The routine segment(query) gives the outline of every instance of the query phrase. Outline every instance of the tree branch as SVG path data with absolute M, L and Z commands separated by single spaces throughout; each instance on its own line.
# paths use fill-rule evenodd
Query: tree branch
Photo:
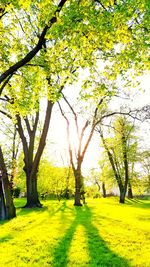
M 66 97 L 65 97 L 63 93 L 61 93 L 63 97 L 63 98 L 69 107 L 72 112 L 74 116 L 76 128 L 78 137 L 79 137 L 79 133 L 78 120 L 77 115 L 74 110 L 72 106 L 70 104 Z
M 93 0 L 97 3 L 100 4 L 102 8 L 106 11 L 107 11 L 106 7 L 102 4 L 100 0 Z
M 37 171 L 40 160 L 44 149 L 45 148 L 47 135 L 49 128 L 50 121 L 52 110 L 54 103 L 52 101 L 48 100 L 47 103 L 47 107 L 45 117 L 44 123 L 40 139 L 39 143 L 35 156 L 33 163 L 32 171 L 31 173 L 31 177 L 34 176 L 35 172 Z
M 32 131 L 31 128 L 28 117 L 27 116 L 24 118 L 25 124 L 26 122 L 26 127 L 29 135 L 29 137 Z
M 51 28 L 53 24 L 57 22 L 57 19 L 56 14 L 60 12 L 64 5 L 67 1 L 68 0 L 61 0 L 57 7 L 57 8 L 54 13 L 54 14 L 51 19 L 50 19 L 48 23 L 44 28 L 39 38 L 39 40 L 35 47 L 23 58 L 19 61 L 13 65 L 3 73 L 1 74 L 0 79 L 0 84 L 10 75 L 12 75 L 20 68 L 30 61 L 42 48 L 45 42 L 45 37 L 48 30 L 49 29 Z
M 17 119 L 16 128 L 19 134 L 20 138 L 22 141 L 23 149 L 25 157 L 25 158 L 23 159 L 27 161 L 25 162 L 29 169 L 29 163 L 28 152 L 29 150 L 27 140 L 24 134 L 24 131 L 22 125 L 21 119 L 19 115 L 16 115 L 16 121 Z
M 67 126 L 67 134 L 68 146 L 69 150 L 70 162 L 73 169 L 74 170 L 75 170 L 75 166 L 73 161 L 72 146 L 71 148 L 70 137 L 70 125 L 69 121 L 61 107 L 60 103 L 58 102 L 57 102 L 61 113 L 65 120 L 66 120 Z
M 6 116 L 10 119 L 12 119 L 12 116 L 4 111 L 2 110 L 0 110 L 0 114 L 1 113 Z
M 8 83 L 11 78 L 13 74 L 9 75 L 2 85 L 0 89 L 0 95 L 1 95 L 3 90 Z

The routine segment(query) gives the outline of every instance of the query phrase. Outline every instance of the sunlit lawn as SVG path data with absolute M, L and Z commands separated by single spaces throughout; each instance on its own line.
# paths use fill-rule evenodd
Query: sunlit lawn
M 149 221 L 150 217 L 150 200 L 141 200 L 129 201 L 124 205 L 118 204 L 118 200 L 114 198 L 107 198 L 109 199 L 88 200 L 88 204 L 83 207 L 74 207 L 72 201 L 61 201 L 61 202 L 49 200 L 43 202 L 44 206 L 42 209 L 29 210 L 18 208 L 24 204 L 22 199 L 16 200 L 17 210 L 18 217 L 11 221 L 0 224 L 0 267 L 12 267 L 16 266 L 21 267 L 25 266 L 29 267 L 64 266 L 69 266 L 71 267 L 78 266 L 82 267 L 87 266 L 119 267 L 126 266 L 150 267 L 150 225 Z

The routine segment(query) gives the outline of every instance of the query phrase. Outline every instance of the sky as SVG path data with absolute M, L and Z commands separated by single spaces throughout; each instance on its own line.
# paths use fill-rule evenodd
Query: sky
M 68 165 L 69 161 L 68 150 L 67 138 L 66 129 L 66 122 L 60 113 L 59 109 L 57 104 L 55 104 L 53 109 L 48 136 L 45 152 L 50 162 L 52 162 L 57 165 L 60 166 Z M 150 76 L 146 75 L 144 77 L 140 78 L 141 82 L 141 90 L 132 89 L 130 93 L 132 92 L 132 97 L 128 100 L 116 98 L 112 101 L 111 108 L 117 109 L 120 105 L 125 104 L 125 102 L 133 108 L 141 107 L 147 104 L 150 104 L 150 99 L 149 95 L 150 89 Z M 88 174 L 89 170 L 94 168 L 97 169 L 99 168 L 98 163 L 101 157 L 102 148 L 100 146 L 100 139 L 98 133 L 95 133 L 91 142 L 87 150 L 83 163 L 83 173 Z M 146 148 L 147 146 L 150 150 L 150 142 L 147 140 L 150 140 L 150 124 L 146 123 L 140 123 L 140 130 L 138 133 L 140 136 L 140 138 L 146 140 L 141 143 Z M 86 75 L 81 74 L 79 81 L 75 86 L 69 86 L 66 88 L 64 93 L 69 96 L 70 100 L 73 100 L 75 91 L 77 94 L 80 89 L 81 85 L 81 75 L 83 79 L 85 77 L 89 74 L 84 74 Z M 76 146 L 76 138 L 75 131 L 72 127 L 71 138 L 74 146 Z M 5 139 L 4 135 L 0 131 L 0 141 L 5 144 Z M 43 107 L 45 104 L 43 101 Z M 81 123 L 82 121 L 82 115 L 81 117 Z
M 46 153 L 48 156 L 49 160 L 60 166 L 67 165 L 69 161 L 67 141 L 66 128 L 66 122 L 60 113 L 59 109 L 57 104 L 56 104 L 53 111 L 52 116 L 46 149 Z M 139 108 L 147 104 L 150 104 L 150 99 L 149 95 L 150 89 L 150 76 L 146 75 L 140 79 L 141 83 L 141 90 L 131 89 L 133 90 L 129 93 L 133 96 L 128 100 L 116 98 L 112 101 L 111 108 L 119 108 L 120 105 L 125 104 L 125 102 L 133 108 Z M 86 153 L 85 158 L 83 162 L 83 173 L 87 174 L 90 169 L 99 169 L 98 162 L 101 157 L 102 148 L 100 146 L 100 139 L 98 133 L 95 133 Z M 146 148 L 148 137 L 150 140 L 150 124 L 146 123 L 142 123 L 142 125 L 140 121 L 140 130 L 138 133 L 141 139 L 146 141 L 142 141 L 142 145 Z M 69 98 L 73 100 L 73 90 L 76 90 L 76 88 L 66 88 L 67 96 L 70 89 L 70 94 Z M 75 130 L 72 130 L 71 139 L 75 147 L 76 141 L 76 137 Z M 78 83 L 78 90 L 80 86 Z M 149 147 L 150 149 L 150 144 Z

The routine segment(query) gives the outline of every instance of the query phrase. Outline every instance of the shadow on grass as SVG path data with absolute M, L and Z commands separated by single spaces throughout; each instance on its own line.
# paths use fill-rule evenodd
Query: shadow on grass
M 9 234 L 6 235 L 0 238 L 0 243 L 5 243 L 11 240 L 12 239 L 14 238 Z
M 54 249 L 52 266 L 57 267 L 64 267 L 69 266 L 69 261 L 68 257 L 71 244 L 73 238 L 78 225 L 82 225 L 84 227 L 87 238 L 88 251 L 90 258 L 89 262 L 85 265 L 91 267 L 128 267 L 130 266 L 126 259 L 123 258 L 116 254 L 109 248 L 107 244 L 102 238 L 99 234 L 99 232 L 97 228 L 92 224 L 92 214 L 90 208 L 86 206 L 82 207 L 75 207 L 75 219 L 72 224 L 58 244 Z M 76 262 L 75 265 L 73 266 L 76 266 Z
M 60 212 L 64 212 L 66 208 L 71 210 L 73 210 L 66 205 L 66 201 L 62 201 L 64 202 L 55 202 L 55 205 L 54 203 L 50 203 L 53 205 L 47 205 L 46 201 L 43 206 L 40 208 L 36 207 L 38 208 L 24 208 L 22 204 L 23 203 L 18 203 L 21 205 L 14 205 L 16 206 L 17 216 L 20 216 L 27 215 L 34 212 L 38 213 L 42 213 L 43 211 L 47 211 L 49 213 L 50 217 L 55 215 L 56 213 Z
M 50 217 L 56 216 L 55 215 L 61 211 L 62 217 L 64 213 L 67 208 L 69 212 L 72 211 L 72 208 L 71 208 L 66 205 L 66 201 L 62 201 L 64 202 L 54 203 L 56 204 L 52 203 L 52 205 L 44 206 L 41 208 L 29 208 L 31 209 L 27 208 L 17 207 L 16 209 L 17 213 L 17 217 L 24 216 L 32 215 L 34 213 L 35 215 L 35 213 L 40 215 L 41 214 L 46 210 Z M 63 218 L 62 219 L 63 221 Z
M 28 214 L 36 212 L 37 213 L 41 213 L 47 210 L 48 208 L 47 207 L 37 208 L 28 208 L 18 207 L 16 208 L 17 214 L 17 216 L 21 216 L 28 215 Z
M 72 211 L 72 207 L 71 209 L 68 205 L 67 207 L 67 203 L 66 205 L 67 201 L 65 200 L 66 201 L 60 202 L 57 204 L 56 205 L 58 206 L 53 207 L 55 206 L 49 206 L 48 208 L 48 212 L 50 216 L 54 216 L 56 213 L 61 212 L 63 214 L 65 211 L 67 209 L 71 211 Z
M 125 204 L 133 206 L 136 208 L 140 208 L 149 209 L 150 207 L 150 201 L 146 200 L 131 199 L 126 199 Z

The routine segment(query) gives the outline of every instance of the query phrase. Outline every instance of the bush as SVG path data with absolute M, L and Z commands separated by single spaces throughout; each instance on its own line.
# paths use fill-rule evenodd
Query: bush
M 94 199 L 97 198 L 101 198 L 101 194 L 100 193 L 96 193 L 93 197 Z
M 20 194 L 21 189 L 19 188 L 21 187 L 14 187 L 13 190 L 13 194 L 14 198 L 18 198 Z

